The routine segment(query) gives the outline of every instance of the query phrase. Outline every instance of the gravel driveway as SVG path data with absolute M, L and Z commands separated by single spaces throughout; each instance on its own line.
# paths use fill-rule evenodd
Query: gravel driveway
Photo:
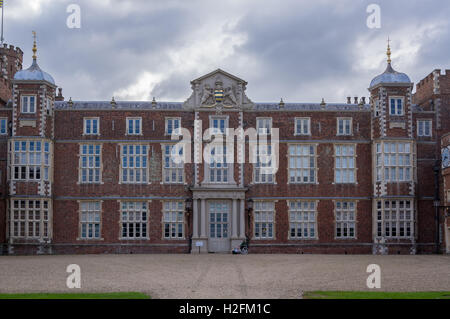
M 366 283 L 367 276 L 366 269 L 368 264 L 378 264 L 381 268 L 381 290 L 392 291 L 417 291 L 450 290 L 450 256 L 425 255 L 407 256 L 339 255 L 237 255 L 215 254 L 193 255 L 152 255 L 69 255 L 47 256 L 0 256 L 0 292 L 20 293 L 27 292 L 85 292 L 138 291 L 148 293 L 154 298 L 299 298 L 300 291 L 315 290 L 368 290 Z M 66 267 L 70 264 L 78 264 L 81 268 L 81 289 L 67 289 L 66 284 L 67 274 Z

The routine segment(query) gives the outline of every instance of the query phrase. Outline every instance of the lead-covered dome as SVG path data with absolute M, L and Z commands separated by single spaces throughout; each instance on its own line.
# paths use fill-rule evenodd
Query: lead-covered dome
M 32 64 L 28 69 L 19 71 L 14 75 L 14 80 L 20 80 L 41 81 L 46 81 L 54 85 L 55 85 L 55 81 L 51 75 L 41 70 L 37 63 L 36 59 L 33 59 L 33 63 Z
M 394 83 L 411 83 L 410 78 L 405 73 L 401 73 L 394 70 L 389 62 L 388 65 L 385 71 L 381 74 L 377 76 L 371 81 L 370 86 L 371 87 L 373 87 L 379 84 Z

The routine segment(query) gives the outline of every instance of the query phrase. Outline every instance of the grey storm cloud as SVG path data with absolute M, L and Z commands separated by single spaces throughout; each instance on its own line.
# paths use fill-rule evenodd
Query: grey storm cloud
M 277 101 L 282 97 L 289 102 L 319 102 L 322 97 L 331 102 L 343 102 L 346 96 L 368 96 L 367 87 L 371 79 L 385 69 L 386 40 L 389 35 L 392 40 L 394 68 L 408 74 L 415 83 L 436 68 L 450 68 L 450 41 L 448 18 L 450 3 L 442 0 L 422 1 L 401 0 L 393 1 L 365 1 L 343 0 L 339 1 L 259 0 L 195 0 L 189 1 L 99 0 L 93 1 L 35 0 L 5 0 L 5 38 L 7 43 L 21 47 L 24 52 L 24 68 L 31 63 L 32 29 L 38 32 L 38 62 L 43 69 L 50 73 L 64 90 L 64 96 L 79 100 L 106 100 L 111 98 L 140 100 L 155 97 L 159 100 L 183 101 L 191 94 L 189 81 L 217 68 L 221 68 L 248 81 L 248 96 L 255 101 Z M 381 29 L 370 29 L 366 26 L 367 6 L 375 2 L 381 6 Z M 81 29 L 69 29 L 66 25 L 67 5 L 77 3 L 81 9 Z

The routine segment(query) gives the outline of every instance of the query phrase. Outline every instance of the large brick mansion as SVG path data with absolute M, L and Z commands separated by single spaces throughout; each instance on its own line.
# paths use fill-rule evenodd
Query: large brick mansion
M 446 216 L 447 195 L 443 175 L 450 173 L 440 168 L 450 166 L 447 150 L 441 164 L 441 137 L 445 148 L 450 142 L 450 88 L 450 70 L 444 74 L 435 70 L 414 87 L 408 76 L 392 69 L 389 48 L 387 69 L 370 82 L 370 98 L 348 98 L 345 103 L 256 103 L 246 96 L 246 81 L 219 69 L 192 81 L 192 94 L 185 102 L 79 101 L 64 98 L 52 77 L 38 67 L 35 46 L 32 64 L 28 69 L 22 70 L 22 50 L 6 45 L 0 49 L 1 80 L 0 88 L 0 254 L 117 253 L 174 252 L 228 252 L 248 237 L 250 241 L 250 252 L 412 254 L 450 251 L 450 222 Z M 194 148 L 185 164 L 172 158 L 175 141 L 172 136 L 183 128 L 188 130 L 193 139 L 211 128 L 216 135 L 237 127 L 245 129 L 255 128 L 258 137 L 271 138 L 273 129 L 278 129 L 277 171 L 265 169 L 272 163 L 262 159 L 275 153 L 274 147 L 260 144 L 255 148 L 256 162 L 249 163 L 251 137 L 245 144 L 245 164 L 225 157 L 231 150 L 223 145 L 208 149 L 206 139 Z M 216 158 L 210 162 L 196 162 L 193 157 L 207 150 Z M 241 152 L 235 144 L 233 159 Z

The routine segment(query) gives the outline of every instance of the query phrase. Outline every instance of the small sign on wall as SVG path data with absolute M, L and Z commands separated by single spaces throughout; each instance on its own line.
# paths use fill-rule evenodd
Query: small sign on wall
M 198 247 L 203 247 L 203 242 L 201 241 L 196 241 L 195 246 Z

